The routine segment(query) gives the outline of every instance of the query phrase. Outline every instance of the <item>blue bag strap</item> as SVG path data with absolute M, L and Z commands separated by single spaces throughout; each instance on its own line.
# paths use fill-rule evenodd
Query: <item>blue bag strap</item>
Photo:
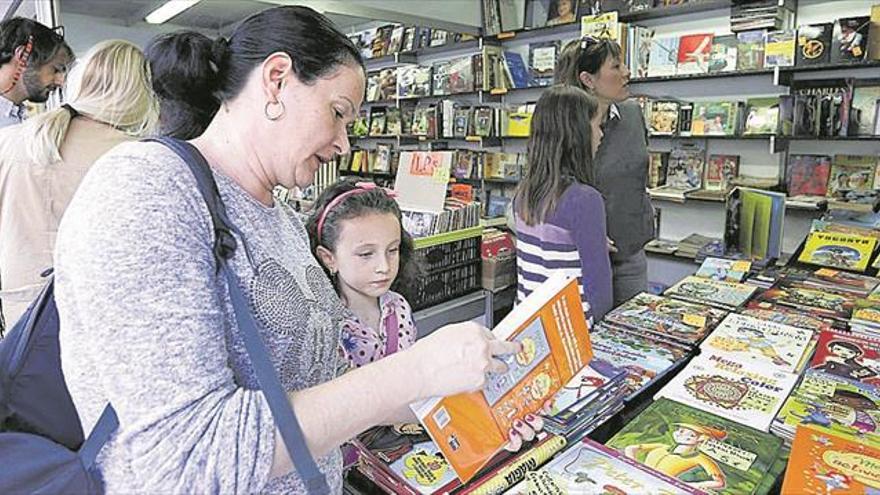
M 109 403 L 103 411 L 92 431 L 80 447 L 78 454 L 83 463 L 84 467 L 88 470 L 92 468 L 99 452 L 109 439 L 112 434 L 118 427 L 118 418 L 115 411 Z
M 187 142 L 167 137 L 150 139 L 170 148 L 186 162 L 196 179 L 199 190 L 210 210 L 216 236 L 214 250 L 219 269 L 225 275 L 237 323 L 242 333 L 242 337 L 256 375 L 295 468 L 303 481 L 309 495 L 330 495 L 329 486 L 324 475 L 319 469 L 308 449 L 302 430 L 274 368 L 259 332 L 259 327 L 250 310 L 245 296 L 232 269 L 228 266 L 228 260 L 235 254 L 236 242 L 231 232 L 239 233 L 229 221 L 209 165 L 195 147 Z M 242 243 L 249 258 L 246 246 Z

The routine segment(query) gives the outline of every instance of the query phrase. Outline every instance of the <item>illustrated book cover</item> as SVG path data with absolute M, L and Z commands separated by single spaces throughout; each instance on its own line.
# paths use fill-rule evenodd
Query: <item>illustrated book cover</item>
M 654 334 L 656 338 L 663 340 L 668 339 L 689 346 L 693 346 L 701 342 L 707 333 L 712 330 L 725 315 L 725 311 L 707 306 L 646 293 L 640 293 L 608 313 L 604 320 L 638 333 L 645 332 Z
M 689 275 L 668 289 L 665 294 L 672 297 L 698 303 L 707 304 L 725 309 L 740 308 L 748 300 L 757 288 L 751 285 L 713 280 Z
M 809 234 L 801 254 L 797 260 L 801 262 L 816 265 L 862 272 L 866 269 L 877 243 L 877 239 L 873 238 L 849 234 L 814 231 Z
M 814 334 L 812 330 L 787 325 L 739 314 L 731 314 L 726 317 L 701 346 L 704 352 L 712 352 L 739 360 L 745 363 L 753 362 L 760 367 L 772 366 L 784 372 L 797 373 L 799 364 L 810 347 Z
M 789 196 L 809 195 L 814 196 L 826 196 L 828 189 L 828 184 L 831 168 L 831 157 L 823 155 L 789 154 L 786 178 L 787 189 Z
M 811 369 L 874 386 L 880 386 L 880 339 L 849 333 L 834 331 L 823 331 L 819 335 L 815 353 L 810 364 Z
M 751 267 L 751 262 L 744 260 L 736 260 L 708 257 L 703 262 L 695 275 L 699 277 L 722 281 L 733 282 L 742 282 L 746 275 L 748 274 Z
M 841 435 L 826 428 L 814 425 L 805 425 L 797 428 L 782 488 L 782 494 L 815 495 L 865 495 L 876 494 L 880 489 L 880 446 L 861 442 L 850 436 Z

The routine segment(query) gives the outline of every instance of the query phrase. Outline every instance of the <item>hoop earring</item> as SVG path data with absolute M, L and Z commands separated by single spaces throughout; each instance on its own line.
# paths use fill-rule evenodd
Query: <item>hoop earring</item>
M 271 121 L 276 121 L 280 119 L 285 115 L 286 109 L 282 101 L 276 101 L 269 101 L 265 104 L 264 109 L 264 114 L 267 119 Z M 274 115 L 270 111 L 270 105 L 280 105 L 280 112 Z

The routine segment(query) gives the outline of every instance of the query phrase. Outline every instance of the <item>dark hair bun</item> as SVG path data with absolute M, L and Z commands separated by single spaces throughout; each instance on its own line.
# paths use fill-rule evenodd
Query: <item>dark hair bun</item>
M 151 68 L 154 92 L 162 99 L 187 101 L 210 101 L 216 99 L 213 95 L 216 89 L 216 70 L 211 67 L 215 43 L 205 35 L 195 32 L 176 32 L 155 37 L 149 44 L 145 52 Z
M 219 72 L 220 69 L 225 63 L 228 58 L 229 52 L 229 41 L 221 36 L 213 41 L 211 48 L 211 60 L 215 67 L 215 72 Z

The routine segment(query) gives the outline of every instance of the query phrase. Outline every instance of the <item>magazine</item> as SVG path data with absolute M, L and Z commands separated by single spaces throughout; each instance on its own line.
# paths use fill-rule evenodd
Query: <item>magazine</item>
M 606 445 L 658 471 L 703 491 L 721 494 L 761 494 L 760 487 L 778 456 L 782 441 L 772 435 L 749 428 L 715 415 L 665 399 L 660 399 L 649 406 L 606 443 Z
M 829 330 L 819 334 L 815 355 L 810 363 L 810 368 L 829 374 L 875 386 L 880 386 L 880 339 Z
M 792 452 L 782 487 L 782 493 L 805 495 L 868 495 L 876 492 L 880 485 L 880 446 L 868 444 L 850 436 L 842 435 L 829 429 L 814 425 L 797 427 L 792 447 Z
M 746 275 L 748 275 L 751 266 L 751 262 L 744 260 L 735 260 L 707 257 L 703 262 L 695 275 L 699 277 L 722 281 L 733 282 L 742 282 Z
M 622 454 L 589 439 L 584 439 L 560 454 L 552 461 L 539 470 L 529 473 L 520 487 L 507 493 L 527 495 L 590 494 L 596 493 L 633 494 L 702 494 L 703 492 L 671 477 L 649 468 Z
M 771 364 L 761 365 L 756 360 L 744 361 L 734 358 L 731 353 L 704 350 L 703 354 L 693 360 L 661 390 L 656 397 L 664 397 L 721 416 L 762 431 L 768 431 L 774 418 L 797 381 L 798 375 L 786 372 Z
M 811 330 L 758 319 L 754 317 L 730 313 L 712 333 L 701 346 L 704 352 L 720 353 L 746 363 L 751 362 L 764 367 L 770 365 L 782 371 L 796 373 L 799 365 L 810 346 L 815 332 Z
M 672 297 L 688 301 L 711 305 L 725 309 L 732 309 L 742 307 L 755 291 L 756 287 L 750 285 L 712 280 L 694 276 L 690 276 L 683 279 L 667 290 L 665 294 Z
M 469 481 L 506 443 L 514 420 L 539 411 L 550 398 L 592 359 L 587 322 L 581 307 L 580 292 L 577 280 L 560 274 L 552 276 L 511 312 L 493 331 L 497 338 L 519 342 L 523 350 L 515 355 L 503 357 L 510 370 L 503 374 L 490 375 L 483 391 L 430 399 L 411 405 L 413 410 L 462 481 Z
M 839 233 L 816 232 L 809 233 L 801 255 L 797 258 L 799 262 L 829 267 L 862 272 L 866 269 L 877 243 L 877 239 L 870 237 Z
M 698 345 L 708 332 L 712 330 L 725 315 L 725 311 L 698 304 L 690 303 L 647 293 L 641 293 L 606 314 L 605 321 L 635 332 L 645 332 L 653 334 L 657 339 L 664 340 L 668 339 L 689 346 Z

